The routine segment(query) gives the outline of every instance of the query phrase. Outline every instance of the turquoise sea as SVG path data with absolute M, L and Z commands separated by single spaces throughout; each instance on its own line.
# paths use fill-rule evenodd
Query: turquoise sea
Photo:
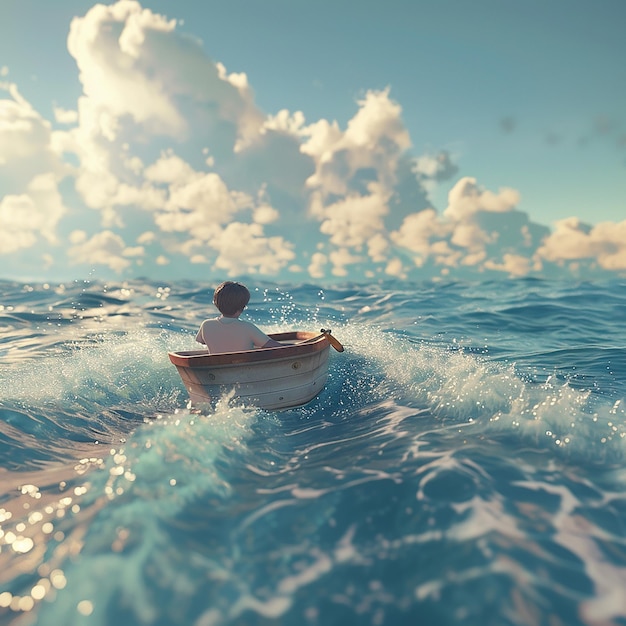
M 139 281 L 112 283 L 82 280 L 60 284 L 0 282 L 0 624 L 55 626 L 387 625 L 606 626 L 626 625 L 626 281 L 568 283 L 522 279 L 513 281 L 349 284 L 329 287 L 248 281 L 253 296 L 245 316 L 267 331 L 329 329 L 345 345 L 344 353 L 330 352 L 329 383 L 320 395 L 306 407 L 274 413 L 222 402 L 204 415 L 188 410 L 186 391 L 166 352 L 195 348 L 194 335 L 203 318 L 214 315 L 211 283 Z

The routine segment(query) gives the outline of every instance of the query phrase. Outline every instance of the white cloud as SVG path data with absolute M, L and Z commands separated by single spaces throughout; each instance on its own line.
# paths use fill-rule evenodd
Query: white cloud
M 340 277 L 344 277 L 348 275 L 347 266 L 354 265 L 359 263 L 362 261 L 362 257 L 351 253 L 347 248 L 340 248 L 337 250 L 332 251 L 329 255 L 329 259 L 332 266 L 332 275 Z
M 82 264 L 90 266 L 97 265 L 104 265 L 119 274 L 132 264 L 127 258 L 142 256 L 144 252 L 142 247 L 128 248 L 122 237 L 109 230 L 105 230 L 94 235 L 87 240 L 83 231 L 76 231 L 69 237 L 73 244 L 68 251 L 68 257 L 73 264 Z
M 52 173 L 59 179 L 68 172 L 68 168 L 62 165 L 57 154 L 53 148 L 51 126 L 20 93 L 14 84 L 0 82 L 0 95 L 3 91 L 8 97 L 0 100 L 0 165 L 3 171 L 3 185 L 5 192 L 22 192 L 33 178 L 41 174 Z
M 188 163 L 171 151 L 162 154 L 160 158 L 153 164 L 146 168 L 144 175 L 147 180 L 156 183 L 181 184 L 192 181 L 196 177 L 197 173 Z
M 328 262 L 328 257 L 324 254 L 320 252 L 315 252 L 311 257 L 311 261 L 307 269 L 310 276 L 317 279 L 325 277 L 325 268 Z
M 368 255 L 373 262 L 380 263 L 387 260 L 387 253 L 390 247 L 389 241 L 386 235 L 379 232 L 373 235 L 367 242 L 367 247 Z
M 479 269 L 484 260 L 484 267 L 488 267 L 492 269 L 502 270 L 503 264 L 499 264 L 495 261 L 487 259 L 487 253 L 485 249 L 479 248 L 469 252 L 464 252 L 462 258 L 460 258 L 460 265 L 467 267 L 478 267 Z M 458 250 L 456 254 L 460 254 Z M 509 254 L 504 256 L 510 256 Z
M 82 18 L 73 18 L 68 39 L 68 51 L 76 59 L 85 95 L 93 104 L 99 115 L 109 114 L 112 120 L 128 114 L 138 124 L 160 126 L 161 132 L 177 134 L 186 129 L 186 123 L 176 108 L 164 84 L 157 77 L 151 78 L 148 71 L 157 63 L 149 54 L 142 55 L 147 39 L 158 33 L 171 32 L 175 27 L 175 20 L 168 21 L 161 16 L 142 9 L 138 2 L 123 0 L 109 6 L 97 4 Z M 115 128 L 110 128 L 110 139 L 115 133 Z M 117 25 L 123 25 L 120 33 Z
M 154 210 L 161 208 L 164 204 L 166 200 L 166 195 L 165 191 L 146 184 L 139 187 L 121 183 L 117 187 L 113 196 L 112 195 L 113 204 L 118 205 L 131 205 L 145 209 Z
M 263 224 L 269 224 L 277 221 L 280 216 L 278 211 L 272 207 L 266 204 L 264 204 L 254 209 L 253 218 L 256 223 Z
M 447 236 L 452 230 L 452 226 L 448 224 L 443 223 L 434 209 L 430 208 L 419 212 L 411 214 L 405 217 L 400 228 L 390 234 L 392 240 L 396 245 L 411 251 L 423 259 L 429 256 L 431 247 L 431 241 L 441 239 Z
M 258 273 L 266 275 L 271 275 L 280 271 L 291 261 L 295 258 L 292 245 L 280 236 L 265 237 L 261 224 L 247 224 L 235 222 L 229 224 L 211 243 L 211 247 L 219 252 L 215 264 L 215 268 L 226 271 L 229 276 L 245 273 Z
M 293 135 L 298 137 L 302 136 L 305 122 L 304 114 L 299 110 L 292 114 L 286 109 L 282 109 L 275 115 L 268 115 L 263 123 L 260 133 L 264 134 L 269 130 L 273 130 L 279 132 Z
M 457 223 L 454 228 L 451 241 L 454 245 L 465 248 L 472 251 L 479 249 L 483 249 L 485 245 L 494 241 L 497 237 L 497 233 L 491 234 L 482 229 L 481 226 L 471 221 Z
M 9 68 L 6 66 L 1 66 L 0 69 L 0 77 L 5 77 L 7 76 L 9 72 Z
M 515 190 L 510 188 L 503 188 L 496 194 L 488 190 L 483 190 L 477 185 L 475 177 L 463 177 L 454 186 L 448 194 L 448 205 L 444 212 L 444 216 L 453 221 L 463 221 L 481 211 L 490 212 L 507 212 L 512 210 L 520 201 L 519 193 Z
M 42 238 L 53 245 L 57 243 L 56 227 L 67 211 L 53 175 L 48 173 L 34 177 L 23 194 L 15 195 L 7 195 L 0 199 L 0 254 L 10 254 L 20 249 L 32 247 Z
M 184 178 L 182 183 L 174 182 L 169 187 L 169 195 L 161 210 L 155 212 L 155 221 L 161 230 L 169 232 L 183 232 L 188 233 L 197 239 L 206 240 L 213 238 L 220 229 L 220 225 L 228 223 L 239 210 L 253 207 L 253 198 L 235 192 L 231 192 L 220 177 L 214 173 L 203 174 L 195 173 L 191 178 Z
M 216 109 L 220 119 L 236 124 L 239 138 L 246 138 L 258 132 L 263 119 L 254 106 L 245 74 L 228 75 L 222 65 L 215 64 L 204 53 L 200 42 L 176 32 L 176 21 L 142 8 L 140 4 L 132 0 L 121 0 L 109 6 L 97 4 L 83 17 L 72 20 L 67 48 L 77 62 L 85 95 L 92 103 L 92 115 L 111 117 L 110 138 L 115 137 L 117 120 L 129 115 L 134 123 L 155 134 L 166 134 L 181 140 L 189 136 L 191 121 Z M 196 110 L 183 112 L 183 102 L 194 103 Z
M 54 113 L 55 119 L 58 123 L 65 124 L 69 125 L 77 123 L 78 119 L 78 112 L 75 110 L 67 110 L 60 107 L 54 107 Z
M 68 240 L 73 244 L 80 244 L 86 241 L 88 237 L 86 232 L 84 230 L 76 229 L 69 234 Z
M 33 223 L 37 224 L 37 210 L 32 199 L 28 195 L 6 196 L 0 203 L 0 254 L 10 254 L 22 248 L 28 248 L 33 246 L 37 239 L 36 235 L 37 229 L 31 226 L 31 216 L 35 218 Z
M 448 241 L 442 240 L 432 244 L 431 249 L 431 253 L 437 266 L 438 265 L 448 267 L 457 267 L 460 263 L 463 257 L 463 253 L 459 250 L 451 247 Z M 418 267 L 422 265 L 420 261 L 416 260 Z
M 69 261 L 123 272 L 142 262 L 164 265 L 186 256 L 185 274 L 191 264 L 210 265 L 210 272 L 273 274 L 306 271 L 312 278 L 385 275 L 399 277 L 491 271 L 520 276 L 556 266 L 623 272 L 626 268 L 626 222 L 583 225 L 575 217 L 556 223 L 554 231 L 535 223 L 519 207 L 521 194 L 508 186 L 495 191 L 482 188 L 475 178 L 465 176 L 450 188 L 447 206 L 441 214 L 429 205 L 428 192 L 455 175 L 457 166 L 447 150 L 414 156 L 400 105 L 391 98 L 389 90 L 369 91 L 357 102 L 354 115 L 343 128 L 335 121 L 323 119 L 307 123 L 303 111 L 263 115 L 258 109 L 245 72 L 230 73 L 204 53 L 202 43 L 178 31 L 176 21 L 143 8 L 135 0 L 120 0 L 110 5 L 98 4 L 71 24 L 68 47 L 78 66 L 84 92 L 73 109 L 54 107 L 54 121 L 70 128 L 56 131 L 8 81 L 0 84 L 0 253 L 8 254 L 41 244 L 57 247 L 61 222 L 69 215 L 59 189 L 62 178 L 72 174 L 82 206 L 72 197 L 72 210 L 93 214 L 80 216 L 81 229 L 70 233 Z M 53 256 L 55 264 L 66 250 L 60 245 Z M 2 66 L 0 76 L 8 75 L 8 67 Z
M 425 154 L 413 159 L 411 170 L 419 181 L 421 186 L 430 196 L 443 181 L 447 181 L 457 173 L 458 169 L 456 164 L 448 151 L 443 150 L 436 154 Z
M 270 274 L 280 271 L 295 258 L 292 244 L 281 236 L 265 236 L 263 226 L 279 221 L 280 213 L 267 202 L 264 187 L 258 191 L 256 200 L 249 194 L 229 189 L 220 176 L 213 172 L 206 173 L 195 171 L 190 165 L 170 151 L 164 154 L 145 170 L 146 179 L 156 184 L 166 184 L 165 197 L 160 207 L 154 207 L 154 222 L 162 232 L 181 234 L 184 240 L 171 241 L 167 244 L 170 251 L 185 255 L 192 264 L 212 264 L 217 269 L 233 275 L 239 272 Z
M 414 161 L 413 171 L 417 174 L 426 178 L 436 179 L 447 173 L 447 172 L 452 166 L 448 152 L 442 152 L 437 155 L 427 154 L 417 157 Z
M 429 262 L 441 268 L 469 269 L 481 272 L 486 270 L 505 272 L 516 277 L 541 270 L 541 264 L 533 257 L 536 247 L 547 234 L 547 229 L 531 222 L 526 214 L 517 210 L 515 206 L 519 200 L 519 192 L 506 188 L 496 194 L 488 190 L 481 189 L 473 178 L 463 178 L 454 185 L 450 192 L 448 209 L 441 216 L 432 208 L 406 216 L 399 229 L 390 233 L 390 238 L 394 244 L 414 254 L 413 260 L 418 267 L 425 267 Z
M 327 163 L 331 161 L 335 150 L 342 140 L 343 134 L 336 121 L 330 122 L 324 118 L 320 120 L 300 129 L 297 123 L 300 119 L 295 117 L 283 124 L 283 128 L 287 127 L 300 136 L 308 137 L 301 147 L 302 152 L 313 157 L 318 164 L 323 163 Z
M 336 125 L 323 122 L 312 125 L 302 130 L 302 134 L 310 138 L 302 146 L 302 152 L 313 156 L 316 162 L 316 171 L 307 182 L 309 187 L 320 190 L 325 196 L 330 194 L 345 195 L 350 191 L 355 176 L 361 171 L 370 170 L 375 171 L 377 181 L 387 189 L 391 188 L 396 180 L 396 173 L 399 159 L 411 145 L 409 134 L 401 120 L 401 107 L 389 98 L 389 90 L 382 91 L 368 91 L 364 99 L 358 101 L 359 109 L 354 117 L 349 121 L 345 132 L 340 132 Z
M 68 42 L 68 51 L 75 58 L 84 92 L 77 104 L 77 127 L 56 134 L 55 145 L 57 151 L 77 156 L 80 165 L 76 169 L 76 188 L 87 206 L 102 211 L 101 224 L 108 228 L 124 226 L 119 207 L 152 210 L 164 205 L 164 191 L 154 188 L 163 183 L 176 184 L 173 196 L 190 193 L 199 176 L 192 167 L 169 150 L 144 173 L 142 157 L 131 152 L 131 146 L 148 146 L 166 139 L 179 142 L 218 139 L 222 144 L 211 147 L 233 154 L 236 141 L 248 142 L 259 133 L 263 117 L 256 107 L 245 74 L 228 74 L 223 65 L 214 63 L 204 52 L 200 42 L 176 31 L 176 21 L 142 8 L 135 0 L 122 0 L 107 6 L 98 3 L 83 16 L 72 21 Z M 57 120 L 68 122 L 74 120 L 74 112 L 56 109 Z M 170 223 L 165 228 L 178 229 L 177 225 Z
M 528 275 L 533 268 L 531 259 L 523 256 L 505 253 L 503 256 L 503 262 L 499 263 L 489 260 L 484 265 L 486 269 L 504 272 L 513 277 L 518 277 Z
M 136 240 L 137 244 L 146 245 L 150 244 L 154 242 L 156 238 L 156 234 L 151 231 L 146 231 L 139 236 Z
M 139 176 L 143 173 L 144 165 L 142 159 L 137 156 L 128 156 L 123 159 L 123 164 L 125 169 L 131 172 L 137 176 Z
M 387 202 L 389 195 L 377 184 L 371 183 L 368 187 L 371 194 L 365 195 L 351 194 L 339 201 L 332 203 L 324 208 L 324 217 L 320 227 L 320 232 L 329 236 L 330 241 L 337 246 L 359 248 L 366 244 L 368 240 L 384 231 L 384 217 L 388 212 Z
M 403 279 L 407 277 L 407 273 L 402 262 L 399 258 L 395 257 L 395 258 L 389 260 L 385 268 L 385 273 L 388 275 Z
M 561 263 L 569 261 L 595 260 L 599 266 L 606 270 L 626 270 L 626 220 L 618 223 L 608 222 L 603 222 L 593 226 L 584 224 L 577 218 L 572 217 L 559 221 L 555 225 L 555 231 L 544 241 L 542 246 L 537 250 L 537 256 L 552 262 Z
M 364 99 L 359 102 L 360 108 L 356 116 L 350 120 L 345 136 L 347 145 L 359 146 L 367 151 L 375 154 L 380 148 L 381 139 L 385 138 L 397 146 L 399 151 L 406 151 L 411 145 L 409 134 L 405 127 L 401 117 L 402 110 L 400 105 L 389 98 L 389 88 L 382 91 L 368 91 Z
M 301 152 L 312 157 L 316 171 L 305 181 L 310 191 L 308 214 L 321 222 L 319 229 L 336 249 L 329 253 L 335 275 L 345 275 L 346 266 L 358 263 L 354 259 L 362 260 L 361 251 L 366 248 L 370 263 L 386 263 L 389 246 L 389 236 L 385 221 L 390 212 L 389 203 L 399 180 L 401 163 L 411 145 L 410 139 L 401 117 L 401 107 L 389 98 L 389 90 L 368 92 L 358 103 L 358 111 L 348 122 L 344 132 L 337 123 L 324 120 L 305 126 L 303 115 L 299 112 L 291 116 L 283 110 L 267 124 L 302 138 Z M 311 263 L 309 271 L 318 274 L 321 270 L 320 263 Z

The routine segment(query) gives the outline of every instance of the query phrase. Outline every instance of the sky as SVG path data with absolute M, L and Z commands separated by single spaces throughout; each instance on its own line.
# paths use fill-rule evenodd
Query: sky
M 293 282 L 512 278 L 528 276 L 579 279 L 626 277 L 626 4 L 623 0 L 359 0 L 204 0 L 121 0 L 104 5 L 84 0 L 3 0 L 0 9 L 0 279 L 38 281 L 92 279 L 218 280 L 244 277 Z

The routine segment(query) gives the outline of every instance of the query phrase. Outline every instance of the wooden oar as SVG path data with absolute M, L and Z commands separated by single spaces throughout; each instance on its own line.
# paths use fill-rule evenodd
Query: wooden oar
M 321 329 L 320 331 L 326 338 L 336 351 L 340 352 L 344 352 L 344 347 L 336 338 L 331 335 L 331 329 Z
M 339 352 L 343 352 L 344 348 L 342 344 L 333 336 L 331 334 L 331 330 L 321 329 L 321 334 L 305 340 L 301 341 L 293 345 L 300 345 L 314 342 L 318 340 L 322 337 L 325 337 L 334 348 Z

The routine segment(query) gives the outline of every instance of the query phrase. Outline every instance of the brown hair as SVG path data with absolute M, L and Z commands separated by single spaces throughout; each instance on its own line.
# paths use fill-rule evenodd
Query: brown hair
M 213 303 L 224 316 L 232 316 L 246 307 L 250 299 L 250 292 L 243 284 L 231 281 L 225 281 L 218 286 L 215 290 L 213 298 Z

